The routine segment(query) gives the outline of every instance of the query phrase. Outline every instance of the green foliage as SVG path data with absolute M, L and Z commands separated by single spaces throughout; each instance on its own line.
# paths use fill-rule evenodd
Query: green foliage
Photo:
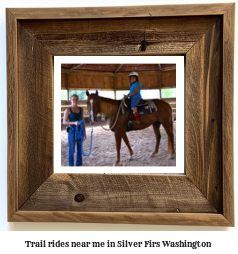
M 162 89 L 161 92 L 162 98 L 176 98 L 176 88 L 170 88 L 166 89 Z M 80 101 L 81 100 L 87 100 L 86 91 L 84 90 L 70 90 L 69 93 L 69 98 L 71 98 L 71 96 L 75 94 L 78 95 Z M 110 98 L 114 99 L 114 92 L 112 91 L 99 91 L 99 92 L 101 96 Z M 61 100 L 67 100 L 67 90 L 61 90 Z M 127 94 L 129 92 L 127 91 L 121 91 L 117 91 L 117 99 L 119 98 L 120 100 L 123 96 L 123 94 Z M 155 92 L 158 92 L 153 90 L 149 90 L 147 91 L 143 91 L 144 93 L 146 92 L 150 94 L 151 95 L 155 96 Z M 152 97 L 146 94 L 143 94 L 143 97 L 145 97 L 145 99 L 149 99 L 146 97 Z
M 85 90 L 70 90 L 69 93 L 69 98 L 70 100 L 71 96 L 75 94 L 78 95 L 80 101 L 81 100 L 85 100 L 87 99 L 86 92 Z M 67 90 L 61 90 L 61 100 L 67 100 Z
M 69 98 L 71 98 L 71 96 L 75 94 L 78 95 L 79 100 L 86 100 L 87 99 L 86 92 L 85 90 L 70 90 L 69 93 Z
M 169 88 L 167 89 L 163 89 L 161 90 L 161 94 L 162 98 L 176 98 L 176 88 Z
M 67 100 L 67 90 L 61 90 L 61 100 Z

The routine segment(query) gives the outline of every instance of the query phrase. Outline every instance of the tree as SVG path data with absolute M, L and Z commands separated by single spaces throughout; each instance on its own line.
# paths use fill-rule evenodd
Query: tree
M 87 99 L 86 92 L 85 90 L 70 90 L 69 93 L 69 97 L 70 99 L 72 95 L 76 94 L 78 96 L 79 100 L 86 100 Z

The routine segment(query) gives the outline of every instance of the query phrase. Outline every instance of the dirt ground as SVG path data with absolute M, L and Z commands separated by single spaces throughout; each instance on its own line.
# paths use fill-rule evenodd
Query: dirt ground
M 156 141 L 152 125 L 148 128 L 143 130 L 137 131 L 132 131 L 127 133 L 128 138 L 134 153 L 132 162 L 128 160 L 129 152 L 123 140 L 121 147 L 121 161 L 119 165 L 120 166 L 176 166 L 176 159 L 170 159 L 167 148 L 167 135 L 163 127 L 160 128 L 161 132 L 161 140 L 160 144 L 159 153 L 154 157 L 149 156 L 154 150 Z M 93 132 L 92 151 L 89 157 L 83 157 L 83 166 L 111 166 L 115 163 L 117 154 L 116 153 L 116 147 L 114 133 L 110 131 L 105 131 L 98 123 L 93 125 Z M 61 133 L 61 166 L 68 166 L 68 158 L 67 160 L 68 147 L 67 134 L 63 126 Z M 88 154 L 90 146 L 91 129 L 91 125 L 87 124 L 86 127 L 87 138 L 84 142 L 83 147 L 85 154 Z M 176 120 L 174 123 L 174 130 L 175 152 L 176 150 Z M 108 125 L 102 125 L 106 128 L 108 128 Z

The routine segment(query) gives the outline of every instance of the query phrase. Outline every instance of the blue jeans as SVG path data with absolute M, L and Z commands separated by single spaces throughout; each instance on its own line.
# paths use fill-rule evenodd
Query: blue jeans
M 136 99 L 131 99 L 131 109 L 135 109 L 138 103 L 140 102 L 141 98 L 134 98 Z
M 81 140 L 77 141 L 75 141 L 75 131 L 71 129 L 68 133 L 68 141 L 69 149 L 68 156 L 69 166 L 74 166 L 74 159 L 75 147 L 75 143 L 77 147 L 76 158 L 76 164 L 75 166 L 82 166 L 82 161 L 81 144 Z

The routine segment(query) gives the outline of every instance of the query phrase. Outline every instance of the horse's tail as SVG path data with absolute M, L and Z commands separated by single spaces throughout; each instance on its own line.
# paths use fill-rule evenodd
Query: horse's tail
M 173 152 L 174 148 L 174 136 L 173 125 L 174 127 L 173 116 L 172 108 L 170 105 L 171 118 L 170 116 L 169 122 L 169 126 L 170 124 L 169 128 L 171 132 L 171 135 L 168 135 L 168 150 L 171 156 L 173 156 L 174 150 Z
M 153 101 L 157 106 L 159 113 L 159 114 L 163 120 L 161 122 L 165 129 L 168 136 L 168 151 L 172 157 L 175 152 L 174 149 L 174 143 L 173 124 L 173 119 L 172 108 L 170 104 L 164 100 L 154 99 Z

